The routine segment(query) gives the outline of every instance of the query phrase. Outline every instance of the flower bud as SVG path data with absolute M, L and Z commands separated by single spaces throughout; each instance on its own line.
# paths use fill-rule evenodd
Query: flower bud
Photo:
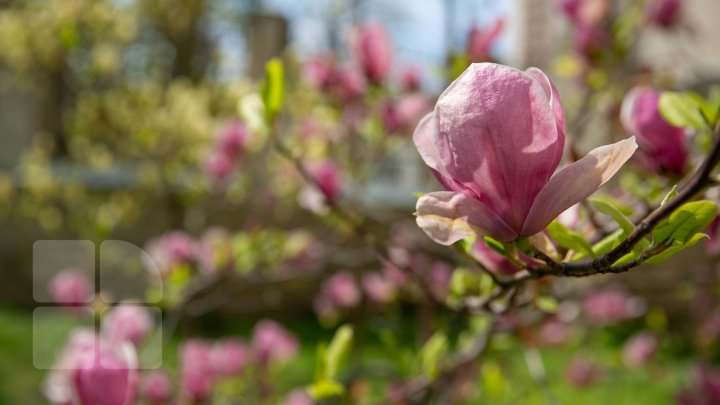
M 79 405 L 134 405 L 138 387 L 137 361 L 134 349 L 127 343 L 116 345 L 107 345 L 100 341 L 94 350 L 84 352 L 80 357 L 73 372 L 73 383 Z
M 626 342 L 623 348 L 622 355 L 624 363 L 629 366 L 638 366 L 646 364 L 653 356 L 657 350 L 658 344 L 657 338 L 651 334 L 646 332 L 643 332 L 635 335 Z
M 149 404 L 154 405 L 164 405 L 169 403 L 172 398 L 172 385 L 169 376 L 165 372 L 158 370 L 150 372 L 143 377 L 142 390 L 142 395 Z
M 110 342 L 116 343 L 124 341 L 128 341 L 132 343 L 136 346 L 140 345 L 150 333 L 153 327 L 153 320 L 147 309 L 141 306 L 124 303 L 113 307 L 104 317 L 102 323 L 102 332 L 104 337 Z
M 357 27 L 352 34 L 351 41 L 351 47 L 355 60 L 362 69 L 365 76 L 369 81 L 378 84 L 384 81 L 390 70 L 392 59 L 392 47 L 390 39 L 384 27 L 378 24 L 368 24 Z
M 219 377 L 229 378 L 238 375 L 243 371 L 249 360 L 250 353 L 246 344 L 238 339 L 229 338 L 218 342 L 213 345 L 210 352 L 209 359 L 210 363 L 215 375 Z
M 266 365 L 272 362 L 277 361 L 283 362 L 288 361 L 297 356 L 299 348 L 298 340 L 292 334 L 279 324 L 271 320 L 262 320 L 256 326 L 254 330 L 251 346 L 254 355 L 261 365 Z
M 487 27 L 473 27 L 468 34 L 467 47 L 466 52 L 471 62 L 486 62 L 490 60 L 490 52 L 492 47 L 499 36 L 502 32 L 505 24 L 504 19 L 500 18 Z
M 94 292 L 94 287 L 85 273 L 76 269 L 65 269 L 56 275 L 50 282 L 48 288 L 49 294 L 56 303 L 71 306 L 81 306 L 88 303 L 92 300 Z

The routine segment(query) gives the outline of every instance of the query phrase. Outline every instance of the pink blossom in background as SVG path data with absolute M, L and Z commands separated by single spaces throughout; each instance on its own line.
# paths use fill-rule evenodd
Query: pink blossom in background
M 660 115 L 659 106 L 660 92 L 648 87 L 635 87 L 624 97 L 621 113 L 621 121 L 626 131 L 637 136 L 644 163 L 652 170 L 661 173 L 680 176 L 687 170 L 688 156 L 688 151 L 685 145 L 687 136 L 685 130 L 671 125 Z
M 411 133 L 422 117 L 430 111 L 432 107 L 428 98 L 422 94 L 416 93 L 405 95 L 396 101 L 391 101 L 384 103 L 381 107 L 381 113 L 386 131 L 389 133 Z
M 251 348 L 256 359 L 263 365 L 276 361 L 289 361 L 297 356 L 299 349 L 299 344 L 294 335 L 293 335 L 281 325 L 271 320 L 266 319 L 259 322 L 255 327 L 251 344 Z
M 487 27 L 473 27 L 468 34 L 467 45 L 466 52 L 471 62 L 485 62 L 490 60 L 490 52 L 492 47 L 504 29 L 505 25 L 505 20 L 501 18 L 496 20 Z
M 146 308 L 141 306 L 126 303 L 122 303 L 112 308 L 103 318 L 102 323 L 102 330 L 103 336 L 111 342 L 117 342 L 128 341 L 138 346 L 145 340 L 152 330 L 154 322 L 150 314 Z
M 316 403 L 308 393 L 303 389 L 294 389 L 286 396 L 283 402 L 284 405 L 313 405 Z
M 396 286 L 381 273 L 370 273 L 363 276 L 362 281 L 363 289 L 370 300 L 375 303 L 381 305 L 386 304 L 392 301 L 396 294 Z
M 540 340 L 545 344 L 551 346 L 559 346 L 565 344 L 568 340 L 570 332 L 570 328 L 567 324 L 556 319 L 550 319 L 542 324 L 539 331 Z
M 205 231 L 198 242 L 195 245 L 195 255 L 202 271 L 210 274 L 230 267 L 234 260 L 233 253 L 232 238 L 228 231 L 218 227 L 214 227 Z
M 331 84 L 335 70 L 335 61 L 333 55 L 318 55 L 309 58 L 303 62 L 302 69 L 302 74 L 306 83 L 317 89 L 327 89 Z
M 211 347 L 210 343 L 199 339 L 191 339 L 182 343 L 180 347 L 180 391 L 182 397 L 198 403 L 205 403 L 210 397 L 214 388 L 214 382 L 215 376 L 211 367 L 210 357 Z
M 240 154 L 244 149 L 249 137 L 249 132 L 246 126 L 241 121 L 233 119 L 230 119 L 221 125 L 219 131 L 217 138 L 217 148 L 229 156 L 234 158 L 238 158 Z
M 343 309 L 348 309 L 356 307 L 360 303 L 361 297 L 361 292 L 353 275 L 348 272 L 340 272 L 326 279 L 322 287 L 322 294 L 323 294 L 330 298 L 331 302 L 336 306 Z
M 577 387 L 584 387 L 592 384 L 598 381 L 602 376 L 600 368 L 588 359 L 581 356 L 576 356 L 567 367 L 565 371 L 565 377 L 568 383 Z
M 414 92 L 420 89 L 421 84 L 422 80 L 421 72 L 415 67 L 408 67 L 403 69 L 401 74 L 400 81 L 402 90 L 406 92 Z
M 625 291 L 616 289 L 611 289 L 591 293 L 584 298 L 583 303 L 583 309 L 586 316 L 590 321 L 603 325 L 618 323 L 641 315 L 644 310 L 642 302 L 626 293 Z
M 205 167 L 208 174 L 212 181 L 217 182 L 221 182 L 225 181 L 235 168 L 236 163 L 233 157 L 229 155 L 224 151 L 214 150 L 208 156 Z
M 517 272 L 521 269 L 510 261 L 508 258 L 502 255 L 491 248 L 481 238 L 476 240 L 472 247 L 471 254 L 484 268 L 496 274 L 508 276 Z
M 573 47 L 576 52 L 590 60 L 594 59 L 610 45 L 611 38 L 605 28 L 593 25 L 579 25 L 573 32 Z
M 407 276 L 405 272 L 394 264 L 383 260 L 383 276 L 390 282 L 397 286 L 401 286 L 407 280 Z M 396 264 L 398 262 L 394 259 L 393 259 Z
M 693 386 L 680 392 L 677 397 L 677 402 L 681 405 L 710 405 L 720 403 L 720 370 L 716 369 L 712 369 L 704 365 L 700 365 L 695 369 Z
M 445 262 L 434 262 L 427 276 L 431 289 L 436 297 L 442 298 L 446 296 L 450 289 L 450 283 L 454 267 Z
M 720 216 L 716 216 L 708 227 L 706 233 L 709 237 L 705 244 L 707 254 L 714 256 L 720 253 Z
M 79 306 L 90 303 L 94 297 L 94 286 L 88 276 L 83 271 L 76 269 L 65 269 L 60 272 L 51 279 L 48 286 L 48 291 L 51 297 L 56 303 L 71 306 Z
M 241 373 L 249 362 L 251 354 L 247 345 L 239 339 L 229 338 L 215 343 L 211 348 L 209 356 L 210 366 L 215 376 L 227 378 L 235 376 Z
M 374 23 L 369 23 L 356 27 L 351 34 L 351 49 L 354 59 L 370 82 L 378 84 L 382 82 L 388 75 L 391 67 L 393 54 L 392 44 L 390 38 L 385 29 L 382 25 Z
M 648 5 L 646 12 L 647 20 L 651 23 L 664 28 L 670 28 L 676 25 L 681 20 L 684 0 L 652 0 Z
M 569 20 L 576 23 L 580 22 L 581 8 L 583 0 L 559 0 L 559 6 L 561 10 Z
M 42 385 L 42 391 L 45 396 L 51 403 L 65 405 L 70 403 L 76 395 L 74 391 L 72 372 L 77 366 L 78 359 L 86 353 L 94 353 L 99 342 L 96 333 L 91 329 L 80 328 L 71 331 L 70 335 L 51 370 Z
M 641 332 L 630 338 L 625 344 L 623 348 L 622 355 L 624 363 L 629 366 L 638 366 L 643 365 L 650 361 L 656 352 L 658 347 L 658 342 L 655 336 L 647 332 Z
M 168 404 L 172 398 L 172 385 L 169 377 L 166 372 L 158 370 L 153 370 L 144 375 L 142 381 L 142 396 L 150 405 L 161 405 Z
M 365 93 L 367 86 L 367 82 L 362 73 L 352 68 L 343 68 L 336 70 L 333 74 L 328 91 L 340 101 L 344 103 L 350 103 L 360 98 Z
M 137 370 L 137 357 L 133 347 L 127 343 L 121 344 L 105 344 L 101 341 L 93 350 L 85 351 L 79 354 L 72 373 L 72 380 L 76 398 L 79 405 L 134 405 L 139 385 L 139 376 Z
M 177 266 L 181 264 L 188 263 L 195 260 L 196 246 L 196 242 L 190 235 L 183 231 L 171 231 L 160 236 L 148 242 L 145 246 L 145 250 L 152 259 L 152 263 L 146 264 L 152 268 L 156 266 L 162 275 L 166 276 Z
M 532 68 L 524 72 L 510 67 L 488 63 L 477 63 L 471 65 L 439 98 L 434 111 L 421 121 L 414 135 L 414 142 L 421 156 L 447 191 L 426 193 L 417 201 L 417 224 L 432 239 L 438 243 L 448 245 L 473 235 L 487 235 L 501 241 L 510 241 L 522 236 L 530 236 L 543 230 L 554 219 L 569 207 L 587 198 L 612 177 L 633 154 L 637 146 L 632 138 L 594 149 L 583 158 L 555 172 L 562 156 L 565 138 L 565 119 L 558 93 L 549 78 L 540 70 Z
M 337 164 L 330 160 L 323 160 L 325 161 L 318 162 L 308 165 L 308 170 L 315 186 L 319 188 L 328 203 L 333 203 L 337 201 L 341 194 L 341 185 L 343 178 L 342 173 Z

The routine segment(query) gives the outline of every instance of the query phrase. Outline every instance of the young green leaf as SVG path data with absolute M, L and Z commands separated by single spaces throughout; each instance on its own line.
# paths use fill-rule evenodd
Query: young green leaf
M 607 253 L 621 243 L 621 241 L 625 238 L 626 234 L 622 229 L 619 229 L 602 239 L 598 242 L 592 247 L 594 253 L 598 256 Z
M 446 337 L 443 332 L 439 331 L 430 337 L 423 347 L 420 352 L 420 365 L 424 374 L 433 379 L 437 377 L 440 370 L 441 362 L 447 353 L 448 349 L 448 342 Z
M 571 230 L 559 222 L 558 221 L 554 221 L 546 228 L 551 237 L 562 247 L 586 254 L 594 257 L 594 253 L 588 241 L 583 236 L 576 232 Z
M 654 244 L 656 245 L 668 239 L 674 239 L 683 244 L 692 238 L 696 233 L 701 231 L 707 227 L 715 217 L 717 213 L 717 207 L 714 202 L 706 200 L 688 202 L 676 210 L 652 232 Z
M 693 246 L 703 239 L 708 237 L 708 235 L 701 233 L 697 233 L 690 238 L 690 239 L 683 243 L 676 241 L 674 241 L 672 245 L 661 253 L 652 257 L 644 262 L 650 264 L 655 264 L 663 262 L 676 253 L 680 251 Z
M 600 212 L 609 216 L 616 222 L 623 231 L 627 234 L 631 233 L 635 228 L 634 224 L 617 208 L 613 205 L 605 201 L 592 199 L 590 202 L 594 208 Z
M 333 339 L 327 348 L 326 357 L 326 376 L 331 379 L 336 379 L 339 368 L 340 368 L 347 356 L 353 339 L 353 331 L 352 327 L 348 325 L 344 325 L 337 330 Z
M 702 104 L 694 97 L 688 93 L 668 92 L 663 92 L 660 97 L 659 106 L 660 113 L 667 122 L 675 126 L 683 128 L 700 129 L 706 129 L 707 125 L 702 113 Z
M 282 108 L 284 95 L 284 67 L 282 61 L 278 58 L 272 58 L 266 65 L 266 76 L 261 91 L 262 98 L 265 109 L 265 117 L 268 122 L 272 122 L 275 118 Z
M 674 185 L 672 189 L 666 195 L 661 202 L 660 206 L 662 206 L 664 205 L 677 195 L 678 191 L 677 190 L 677 185 Z

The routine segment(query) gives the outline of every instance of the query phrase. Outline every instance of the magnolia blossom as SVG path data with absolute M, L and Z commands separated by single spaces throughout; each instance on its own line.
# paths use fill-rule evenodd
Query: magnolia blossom
M 361 294 L 354 276 L 348 272 L 340 272 L 327 279 L 323 285 L 322 289 L 322 293 L 328 296 L 332 302 L 332 303 L 341 308 L 347 309 L 352 308 L 358 305 L 361 299 Z
M 688 152 L 685 144 L 686 134 L 684 129 L 672 126 L 661 115 L 658 108 L 660 96 L 659 92 L 647 87 L 636 87 L 629 92 L 623 101 L 621 112 L 621 120 L 626 131 L 636 135 L 642 152 L 643 161 L 652 169 L 659 172 L 677 175 L 681 175 L 687 170 Z
M 567 324 L 556 319 L 552 319 L 542 324 L 539 331 L 539 336 L 542 342 L 551 346 L 559 346 L 565 344 L 569 338 L 570 330 L 569 326 Z
M 271 320 L 261 320 L 255 327 L 251 344 L 252 351 L 256 358 L 262 365 L 266 365 L 271 362 L 276 361 L 289 361 L 297 355 L 299 348 L 299 344 L 296 338 L 292 334 L 279 324 Z
M 583 305 L 584 312 L 589 320 L 602 325 L 618 323 L 638 316 L 642 314 L 644 310 L 644 304 L 639 300 L 632 297 L 623 290 L 613 289 L 590 293 L 584 298 Z
M 403 70 L 401 76 L 401 85 L 403 90 L 407 92 L 413 92 L 417 91 L 420 87 L 422 80 L 421 73 L 417 68 L 413 67 L 408 67 Z
M 504 275 L 511 275 L 521 270 L 519 267 L 514 264 L 507 258 L 486 245 L 483 239 L 478 239 L 472 246 L 471 254 L 484 268 L 493 273 Z
M 214 387 L 214 381 L 215 377 L 210 360 L 211 345 L 207 342 L 199 339 L 192 339 L 183 343 L 180 347 L 180 385 L 181 395 L 185 398 L 198 403 L 202 403 L 208 400 Z
M 386 277 L 381 273 L 376 272 L 367 274 L 362 279 L 362 285 L 365 292 L 369 299 L 373 302 L 381 305 L 392 301 L 396 293 L 396 285 L 394 284 Z
M 316 403 L 310 395 L 303 389 L 294 389 L 284 398 L 283 405 L 313 405 Z
M 630 366 L 637 366 L 642 365 L 648 362 L 656 352 L 658 345 L 657 338 L 651 334 L 646 332 L 642 332 L 629 339 L 624 345 L 622 354 L 624 363 Z
M 649 22 L 665 28 L 673 27 L 680 19 L 684 2 L 684 0 L 655 0 L 650 2 L 646 11 L 646 16 Z
M 219 377 L 232 377 L 242 372 L 250 358 L 249 350 L 246 344 L 238 339 L 229 338 L 215 343 L 212 347 L 209 356 L 210 365 L 215 375 Z
M 324 214 L 327 210 L 327 206 L 338 201 L 341 195 L 341 186 L 343 178 L 341 170 L 337 164 L 330 160 L 311 163 L 307 165 L 307 171 L 313 182 L 304 186 L 301 190 L 298 196 L 298 202 L 300 206 L 318 214 Z
M 381 108 L 384 126 L 389 133 L 410 133 L 416 126 L 420 120 L 431 108 L 430 102 L 426 96 L 418 93 L 413 93 L 403 96 L 398 100 L 385 103 Z
M 453 266 L 445 262 L 434 262 L 430 268 L 429 272 L 426 276 L 430 285 L 430 287 L 434 295 L 441 298 L 446 296 L 450 289 L 450 285 L 453 271 Z
M 487 235 L 501 241 L 510 241 L 540 232 L 555 218 L 569 207 L 585 199 L 611 178 L 632 155 L 637 147 L 634 138 L 594 149 L 583 158 L 555 172 L 562 156 L 565 138 L 565 118 L 558 94 L 550 79 L 540 69 L 532 68 L 524 72 L 510 67 L 488 63 L 473 64 L 439 96 L 434 112 L 421 121 L 414 135 L 414 141 L 421 156 L 447 191 L 427 193 L 419 199 L 417 205 L 417 224 L 436 242 L 447 245 L 473 235 Z
M 102 334 L 111 342 L 117 342 L 128 341 L 137 346 L 148 336 L 153 327 L 153 320 L 147 309 L 141 306 L 128 304 L 120 304 L 111 309 L 103 319 L 102 324 Z
M 74 306 L 80 306 L 88 303 L 93 300 L 94 292 L 94 287 L 91 281 L 83 271 L 75 269 L 65 269 L 52 278 L 48 286 L 48 291 L 53 300 L 59 304 Z
M 162 235 L 152 240 L 146 244 L 145 250 L 153 261 L 146 266 L 154 268 L 156 266 L 162 275 L 166 276 L 178 265 L 189 262 L 195 259 L 196 247 L 196 242 L 190 235 L 183 231 L 173 231 Z
M 677 402 L 681 405 L 704 405 L 720 403 L 720 370 L 710 368 L 703 365 L 697 367 L 695 371 L 695 377 L 694 386 L 688 389 L 681 391 L 677 397 Z
M 601 372 L 600 368 L 588 359 L 581 356 L 576 356 L 567 367 L 565 371 L 565 377 L 569 384 L 578 387 L 582 387 L 590 385 L 596 382 L 601 378 Z
M 249 132 L 246 126 L 241 122 L 237 120 L 228 120 L 220 126 L 216 136 L 216 143 L 213 149 L 209 154 L 206 161 L 206 170 L 213 181 L 218 182 L 224 181 L 237 166 L 242 152 L 245 148 L 249 138 Z
M 356 62 L 360 65 L 364 73 L 368 80 L 374 83 L 381 83 L 387 76 L 391 68 L 393 50 L 390 39 L 385 29 L 382 25 L 372 23 L 359 26 L 353 32 L 351 38 L 351 49 Z
M 487 27 L 473 27 L 470 31 L 468 35 L 466 52 L 471 62 L 484 62 L 489 60 L 489 55 L 491 48 L 503 30 L 505 25 L 504 19 L 500 18 L 495 21 Z
M 154 370 L 143 376 L 142 387 L 142 395 L 150 405 L 163 405 L 169 403 L 172 397 L 172 385 L 169 376 L 165 372 L 158 370 Z

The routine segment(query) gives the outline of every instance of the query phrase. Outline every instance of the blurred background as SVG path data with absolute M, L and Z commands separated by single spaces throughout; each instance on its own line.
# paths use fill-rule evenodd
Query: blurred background
M 612 38 L 607 42 L 583 39 L 560 2 L 552 0 L 305 0 L 0 0 L 0 333 L 0 403 L 47 403 L 41 387 L 47 372 L 33 367 L 33 349 L 57 355 L 71 329 L 88 322 L 65 311 L 48 317 L 38 326 L 39 297 L 60 271 L 78 267 L 108 302 L 131 300 L 154 304 L 163 314 L 163 365 L 178 366 L 177 347 L 185 338 L 235 336 L 248 340 L 257 322 L 270 317 L 292 332 L 301 343 L 299 357 L 284 370 L 274 396 L 256 397 L 277 404 L 286 392 L 311 383 L 316 343 L 330 339 L 338 323 L 353 323 L 365 349 L 356 364 L 402 377 L 410 366 L 389 367 L 380 361 L 389 352 L 410 357 L 435 328 L 416 289 L 393 284 L 391 295 L 363 299 L 364 304 L 328 304 L 324 297 L 334 294 L 326 281 L 339 274 L 352 274 L 357 295 L 379 293 L 364 276 L 372 272 L 391 279 L 392 268 L 372 248 L 377 240 L 419 274 L 449 291 L 458 259 L 430 242 L 413 224 L 416 193 L 438 189 L 411 142 L 412 131 L 440 93 L 470 62 L 497 61 L 519 68 L 538 66 L 553 78 L 563 97 L 571 135 L 581 151 L 626 135 L 618 121 L 619 104 L 628 87 L 643 83 L 706 93 L 720 78 L 720 1 L 686 0 L 678 23 L 663 25 L 646 21 L 645 2 L 614 1 L 603 17 Z M 532 319 L 498 343 L 479 378 L 484 397 L 502 403 L 674 403 L 678 391 L 692 383 L 695 363 L 720 360 L 716 339 L 720 332 L 716 259 L 699 246 L 659 266 L 619 276 L 557 281 L 546 287 L 561 305 L 548 319 Z M 280 56 L 286 68 L 286 109 L 278 131 L 287 153 L 276 154 L 272 128 L 263 127 L 257 105 L 268 60 Z M 383 78 L 353 76 L 357 58 L 352 45 L 357 26 L 382 26 L 393 58 Z M 623 366 L 622 351 L 629 338 L 648 328 L 659 339 L 660 357 L 644 369 Z M 609 292 L 621 308 L 619 318 L 569 327 L 591 292 Z M 549 338 L 541 347 L 551 394 L 534 379 L 529 352 L 514 349 Z M 334 210 L 335 201 L 353 208 L 352 218 L 360 218 L 376 239 L 356 234 Z M 63 247 L 43 248 L 42 240 L 85 240 L 94 243 L 95 253 Z M 639 174 L 622 184 L 651 192 L 668 185 Z M 102 241 L 125 241 L 133 246 L 107 246 L 121 260 L 103 262 Z M 226 154 L 231 136 L 237 136 L 241 152 Z M 35 254 L 53 258 L 39 272 Z M 382 391 L 373 380 L 354 390 Z M 103 283 L 105 272 L 123 274 Z M 33 323 L 43 331 L 43 339 L 33 335 Z M 322 187 L 308 187 L 308 175 Z M 98 314 L 109 310 L 94 301 Z

